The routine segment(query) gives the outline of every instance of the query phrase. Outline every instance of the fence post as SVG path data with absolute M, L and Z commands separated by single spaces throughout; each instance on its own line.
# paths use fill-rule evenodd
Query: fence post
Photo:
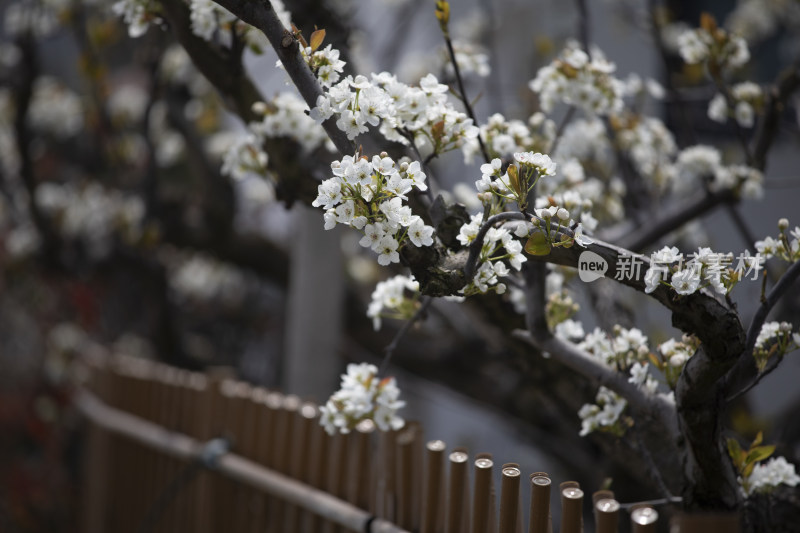
M 464 531 L 469 531 L 469 519 L 468 507 L 469 503 L 468 474 L 468 463 L 469 457 L 465 449 L 456 449 L 449 455 L 450 467 L 450 476 L 448 492 L 447 533 L 460 533 Z
M 500 513 L 499 524 L 498 529 L 499 533 L 517 533 L 518 527 L 521 527 L 519 507 L 520 495 L 520 480 L 521 472 L 517 463 L 508 463 L 503 465 L 502 472 L 502 479 Z
M 579 487 L 577 482 L 572 482 L 568 481 L 560 484 L 561 494 L 561 504 L 562 508 L 561 521 L 561 533 L 583 533 L 583 525 L 582 508 L 584 493 Z
M 88 428 L 85 452 L 82 459 L 82 471 L 83 481 L 81 531 L 88 533 L 102 533 L 106 531 L 106 516 L 108 492 L 108 477 L 111 457 L 110 442 L 111 436 L 95 423 L 87 420 Z M 107 401 L 111 389 L 108 387 L 107 358 L 85 358 L 86 367 L 88 374 L 88 388 L 94 392 L 98 397 Z
M 492 480 L 493 462 L 490 454 L 479 454 L 474 462 L 475 468 L 475 472 L 472 515 L 472 533 L 491 533 L 494 529 L 494 523 L 492 510 L 493 506 L 493 484 Z
M 543 472 L 537 472 L 530 475 L 531 485 L 531 500 L 530 504 L 529 533 L 552 533 L 552 522 L 550 506 L 550 495 L 552 482 L 548 474 Z
M 596 525 L 596 533 L 617 533 L 619 522 L 619 515 L 620 505 L 615 499 L 609 498 L 602 498 L 597 500 L 594 506 L 594 513 Z
M 408 530 L 417 530 L 417 505 L 419 498 L 419 493 L 416 489 L 417 484 L 415 480 L 419 465 L 416 448 L 419 442 L 419 427 L 415 424 L 407 424 L 406 428 L 398 435 L 397 442 L 398 447 L 397 462 L 398 495 L 397 508 L 397 524 Z
M 447 446 L 442 440 L 433 440 L 426 443 L 426 460 L 425 483 L 423 490 L 423 497 L 422 508 L 423 514 L 421 533 L 438 533 L 441 528 L 443 504 L 443 485 L 444 455 Z
M 633 533 L 656 533 L 658 514 L 656 510 L 648 506 L 642 506 L 640 507 L 634 507 L 631 512 L 631 527 Z

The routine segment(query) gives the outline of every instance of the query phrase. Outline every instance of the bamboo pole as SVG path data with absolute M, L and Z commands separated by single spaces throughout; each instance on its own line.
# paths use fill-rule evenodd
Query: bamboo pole
M 81 524 L 80 530 L 86 533 L 102 533 L 108 530 L 107 515 L 109 496 L 109 478 L 112 455 L 112 437 L 101 425 L 93 421 L 89 425 L 86 441 L 86 445 L 82 460 L 83 478 Z M 87 379 L 92 390 L 99 397 L 108 397 L 109 373 L 105 371 L 106 360 L 98 358 L 86 359 Z
M 633 533 L 655 533 L 657 528 L 658 514 L 656 510 L 648 506 L 634 507 L 631 512 L 631 527 Z
M 351 464 L 358 465 L 357 469 L 350 477 L 348 501 L 369 512 L 374 513 L 376 508 L 374 489 L 372 485 L 373 462 L 372 439 L 376 429 L 376 425 L 372 420 L 366 419 L 358 424 L 353 435 L 354 442 L 351 451 L 353 457 Z
M 520 493 L 520 480 L 521 472 L 518 464 L 512 463 L 503 464 L 502 473 L 501 500 L 500 507 L 500 516 L 498 529 L 499 533 L 517 533 L 520 515 L 519 509 Z
M 423 490 L 422 511 L 423 509 L 422 533 L 438 533 L 441 529 L 443 502 L 443 483 L 444 455 L 447 446 L 442 440 L 433 440 L 426 443 L 426 460 L 425 483 Z
M 262 467 L 254 462 L 233 454 L 227 454 L 217 458 L 216 469 L 224 476 L 276 496 L 287 502 L 310 510 L 346 528 L 357 531 L 371 531 L 375 533 L 409 533 L 404 529 L 380 519 L 375 519 L 369 513 L 324 492 L 298 482 L 286 476 Z M 83 391 L 76 396 L 76 405 L 89 419 L 111 432 L 141 444 L 155 449 L 173 458 L 185 461 L 195 461 L 201 458 L 204 448 L 200 442 L 183 434 L 174 432 L 120 410 L 105 405 L 90 393 Z
M 490 454 L 479 454 L 474 463 L 475 467 L 475 472 L 472 515 L 472 533 L 487 533 L 493 530 L 492 501 L 493 497 L 492 484 L 492 478 L 493 462 Z
M 403 528 L 415 529 L 415 504 L 414 475 L 416 470 L 415 453 L 414 447 L 417 441 L 416 427 L 412 426 L 403 431 L 398 437 L 397 442 L 398 447 L 397 460 L 397 475 L 399 484 L 398 493 L 397 521 Z
M 582 490 L 578 487 L 576 482 L 565 482 L 560 485 L 561 491 L 561 505 L 562 509 L 561 520 L 561 533 L 583 533 L 583 527 L 582 506 L 584 494 Z
M 617 533 L 619 522 L 619 513 L 620 507 L 619 502 L 611 498 L 603 498 L 596 501 L 594 507 L 594 511 L 596 526 L 596 533 Z
M 531 500 L 530 504 L 529 533 L 552 533 L 552 521 L 550 507 L 550 495 L 552 482 L 548 474 L 543 472 L 537 472 L 530 475 L 531 485 Z
M 465 450 L 461 449 L 457 449 L 449 455 L 450 467 L 450 476 L 448 492 L 449 496 L 447 511 L 447 516 L 446 533 L 460 533 L 464 531 L 469 531 L 468 496 L 469 496 L 468 483 L 468 463 L 469 457 Z

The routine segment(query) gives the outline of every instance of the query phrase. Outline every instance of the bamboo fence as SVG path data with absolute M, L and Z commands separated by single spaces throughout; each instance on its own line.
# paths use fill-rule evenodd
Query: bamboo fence
M 471 461 L 465 450 L 457 448 L 448 453 L 446 443 L 436 440 L 423 443 L 420 424 L 408 423 L 401 431 L 380 432 L 370 423 L 363 423 L 351 434 L 329 436 L 318 423 L 318 406 L 291 395 L 284 395 L 229 378 L 224 372 L 196 373 L 137 358 L 93 354 L 81 359 L 85 384 L 77 395 L 77 405 L 87 419 L 81 530 L 87 533 L 235 532 L 289 532 L 552 533 L 551 478 L 541 471 L 525 477 L 516 463 L 495 464 L 490 454 L 479 454 Z M 560 533 L 584 532 L 584 492 L 574 481 L 560 484 Z M 624 511 L 610 491 L 597 491 L 590 499 L 597 533 L 617 532 Z M 687 516 L 674 521 L 670 532 L 738 532 L 736 516 Z M 652 507 L 642 506 L 624 514 L 633 532 L 641 533 L 656 531 L 658 514 Z M 523 527 L 523 484 L 530 487 L 528 526 Z M 493 478 L 498 467 L 501 481 L 498 499 Z

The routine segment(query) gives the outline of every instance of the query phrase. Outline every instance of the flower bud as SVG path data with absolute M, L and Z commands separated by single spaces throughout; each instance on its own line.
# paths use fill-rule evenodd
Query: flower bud
M 267 105 L 263 102 L 259 101 L 252 103 L 251 110 L 256 114 L 262 116 L 266 114 L 267 110 Z
M 778 227 L 780 231 L 785 231 L 789 226 L 789 222 L 787 218 L 780 218 L 778 222 Z
M 559 219 L 563 221 L 569 219 L 569 213 L 564 207 L 558 209 L 557 213 L 556 213 Z

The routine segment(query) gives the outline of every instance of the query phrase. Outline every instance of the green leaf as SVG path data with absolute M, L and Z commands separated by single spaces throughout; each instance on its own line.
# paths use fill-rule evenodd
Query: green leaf
M 549 255 L 551 248 L 551 246 L 547 239 L 546 235 L 542 231 L 538 231 L 533 233 L 526 243 L 524 248 L 526 252 L 532 255 L 538 256 Z
M 760 462 L 770 457 L 774 453 L 775 449 L 775 445 L 765 445 L 751 448 L 748 452 L 745 461 L 746 464 L 748 464 Z
M 756 446 L 758 446 L 762 443 L 763 439 L 763 432 L 759 431 L 751 445 L 751 449 Z
M 726 442 L 727 442 L 727 447 L 728 453 L 738 471 L 742 471 L 744 466 L 743 461 L 745 455 L 738 441 L 734 438 L 728 438 Z

